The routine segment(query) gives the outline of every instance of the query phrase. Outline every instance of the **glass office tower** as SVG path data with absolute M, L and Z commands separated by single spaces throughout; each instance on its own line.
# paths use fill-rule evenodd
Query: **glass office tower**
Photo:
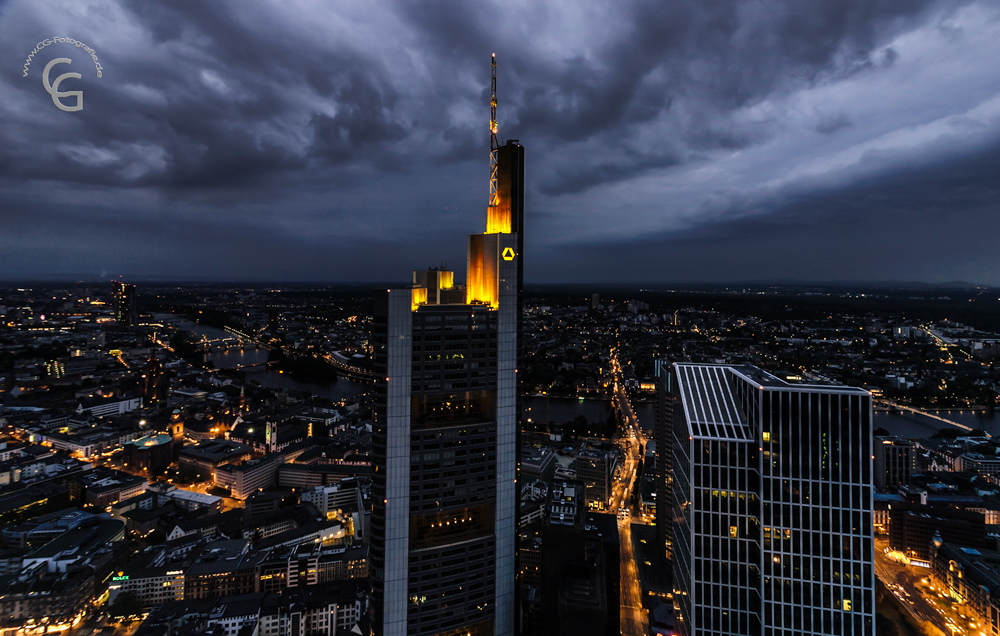
M 523 211 L 519 202 L 499 211 L 491 205 L 487 233 L 469 236 L 465 287 L 455 286 L 453 272 L 436 269 L 414 272 L 412 286 L 376 293 L 371 344 L 373 352 L 375 419 L 373 433 L 373 505 L 370 564 L 372 630 L 375 635 L 501 636 L 514 633 L 516 529 L 519 497 L 516 481 L 518 442 L 517 404 L 519 395 L 517 377 L 520 307 L 521 256 L 518 229 Z M 523 169 L 505 162 L 501 154 L 500 173 L 517 171 L 523 181 Z M 519 145 L 509 151 L 513 157 L 524 157 Z
M 727 634 L 741 635 L 874 634 L 872 442 L 871 398 L 867 391 L 851 387 L 789 384 L 755 367 L 674 363 L 671 370 L 673 444 L 673 547 L 675 630 L 684 635 Z

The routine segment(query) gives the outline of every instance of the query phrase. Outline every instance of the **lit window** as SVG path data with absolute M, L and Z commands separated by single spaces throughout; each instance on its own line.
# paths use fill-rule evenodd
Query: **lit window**
M 763 432 L 762 435 L 762 439 L 765 443 L 770 441 L 770 432 Z
M 730 526 L 729 533 L 731 538 L 737 538 L 738 536 L 738 527 L 736 526 Z
M 852 601 L 849 599 L 844 599 L 843 602 L 843 611 L 848 611 L 846 612 L 852 611 Z

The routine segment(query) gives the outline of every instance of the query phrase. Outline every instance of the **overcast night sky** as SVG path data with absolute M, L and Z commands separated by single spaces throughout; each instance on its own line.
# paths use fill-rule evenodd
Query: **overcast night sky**
M 764 280 L 953 281 L 1000 285 L 1000 2 L 880 0 L 381 2 L 278 1 L 14 1 L 0 4 L 0 278 L 68 275 L 258 280 L 405 281 L 412 269 L 447 263 L 464 273 L 464 235 L 484 231 L 488 189 L 489 54 L 497 53 L 500 137 L 519 139 L 526 149 L 526 282 L 712 282 Z M 57 90 L 84 92 L 83 111 L 59 111 L 42 84 L 42 70 L 56 56 L 73 62 L 53 67 L 50 80 L 72 71 Z M 88 53 L 57 42 L 38 51 L 24 76 L 25 60 L 39 42 L 59 35 L 91 46 L 103 68 L 101 79 Z

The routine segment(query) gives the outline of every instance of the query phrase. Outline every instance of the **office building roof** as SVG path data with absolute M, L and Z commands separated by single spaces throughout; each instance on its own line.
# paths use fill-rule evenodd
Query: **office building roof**
M 678 383 L 685 415 L 693 435 L 701 437 L 717 438 L 746 441 L 752 439 L 752 434 L 748 426 L 747 419 L 735 398 L 732 385 L 731 367 L 723 366 L 676 364 Z
M 93 524 L 85 524 L 67 531 L 26 556 L 25 560 L 35 559 L 44 560 L 51 559 L 61 556 L 79 555 L 80 558 L 86 558 L 90 552 L 94 552 L 110 544 L 115 540 L 123 535 L 125 522 L 119 519 L 105 519 Z

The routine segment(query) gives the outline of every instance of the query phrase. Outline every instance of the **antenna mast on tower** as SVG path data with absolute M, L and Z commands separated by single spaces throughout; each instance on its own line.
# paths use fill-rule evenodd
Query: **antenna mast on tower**
M 499 146 L 497 138 L 497 116 L 496 111 L 497 107 L 496 72 L 497 70 L 495 56 L 494 52 L 491 62 L 492 66 L 491 91 L 492 95 L 491 100 L 491 120 L 490 124 L 491 136 L 490 169 L 491 169 L 490 184 L 490 200 L 489 205 L 491 208 L 499 204 L 498 181 L 498 154 Z

